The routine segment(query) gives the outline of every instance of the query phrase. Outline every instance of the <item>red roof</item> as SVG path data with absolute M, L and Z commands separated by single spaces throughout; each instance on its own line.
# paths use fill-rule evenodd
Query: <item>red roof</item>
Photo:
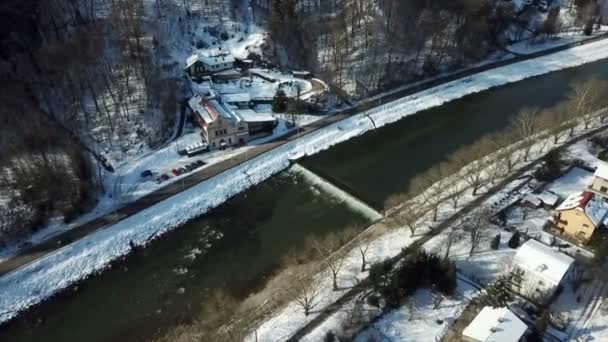
M 203 98 L 201 102 L 201 103 L 207 111 L 212 117 L 214 121 L 217 120 L 219 114 L 218 113 L 208 100 Z
M 593 195 L 591 192 L 587 191 L 586 191 L 582 193 L 582 196 L 578 205 L 579 208 L 585 209 L 585 208 L 589 202 L 593 197 Z

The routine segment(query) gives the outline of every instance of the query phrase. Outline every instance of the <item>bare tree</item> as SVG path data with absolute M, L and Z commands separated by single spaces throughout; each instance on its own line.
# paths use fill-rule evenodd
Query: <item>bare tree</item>
M 332 276 L 333 284 L 333 290 L 336 291 L 338 290 L 337 278 L 344 264 L 347 255 L 346 251 L 340 249 L 343 244 L 343 240 L 336 233 L 331 233 L 322 240 L 313 240 L 313 245 L 319 255 L 325 259 L 324 263 L 329 269 Z
M 454 241 L 455 241 L 456 235 L 454 228 L 450 228 L 447 235 L 447 240 L 444 247 L 444 253 L 445 251 L 444 257 L 444 261 L 447 261 L 449 258 L 450 251 Z
M 305 315 L 308 316 L 311 312 L 319 303 L 319 297 L 321 293 L 321 287 L 319 279 L 310 274 L 302 272 L 295 272 L 291 282 L 286 290 L 290 298 L 301 307 Z
M 454 180 L 454 175 L 446 185 L 447 198 L 452 202 L 453 209 L 456 209 L 460 200 L 464 194 L 465 190 L 462 186 L 461 182 L 462 178 L 458 177 Z
M 450 156 L 451 163 L 456 167 L 460 168 L 460 174 L 465 181 L 472 189 L 472 194 L 476 195 L 479 190 L 483 185 L 483 175 L 486 165 L 484 158 L 488 147 L 491 146 L 487 136 L 470 145 L 457 151 Z
M 420 204 L 416 203 L 411 203 L 406 207 L 401 209 L 398 215 L 399 222 L 403 223 L 407 226 L 411 233 L 410 237 L 413 237 L 416 231 L 419 226 L 419 221 L 424 214 L 425 210 L 420 208 Z
M 589 127 L 594 118 L 593 112 L 607 104 L 606 95 L 607 86 L 605 81 L 601 81 L 597 79 L 593 78 L 583 82 L 576 82 L 572 84 L 572 92 L 568 99 L 568 108 L 574 117 L 581 119 L 583 121 L 585 130 Z
M 512 125 L 512 129 L 517 135 L 519 137 L 524 155 L 523 156 L 524 161 L 527 161 L 532 147 L 535 141 L 534 136 L 538 128 L 538 120 L 537 118 L 539 110 L 535 108 L 523 108 L 513 120 L 511 124 Z
M 361 259 L 361 272 L 365 271 L 366 268 L 368 263 L 367 258 L 368 251 L 370 247 L 372 241 L 371 236 L 365 234 L 358 237 L 354 240 L 360 255 Z
M 497 154 L 496 159 L 502 164 L 505 174 L 509 174 L 519 163 L 521 160 L 521 156 L 519 152 L 513 145 L 516 141 L 514 132 L 511 130 L 506 130 L 500 133 L 492 135 L 490 139 L 492 142 L 492 146 L 497 150 Z
M 489 217 L 489 211 L 485 208 L 480 208 L 476 210 L 469 216 L 467 218 L 463 225 L 463 229 L 469 233 L 470 239 L 470 243 L 469 256 L 472 256 L 474 252 L 477 248 L 481 240 L 482 234 L 482 230 L 487 221 Z

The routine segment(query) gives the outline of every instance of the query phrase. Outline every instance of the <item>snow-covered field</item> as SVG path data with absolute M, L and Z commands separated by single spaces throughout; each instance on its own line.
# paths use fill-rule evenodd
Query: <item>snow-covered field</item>
M 328 126 L 269 152 L 172 197 L 103 230 L 97 232 L 0 278 L 0 291 L 4 294 L 0 299 L 0 323 L 17 316 L 18 312 L 45 299 L 62 289 L 101 270 L 110 262 L 129 252 L 129 242 L 141 244 L 202 214 L 231 197 L 283 170 L 288 166 L 290 157 L 315 153 L 362 134 L 374 128 L 367 115 L 372 116 L 378 128 L 424 109 L 436 106 L 472 93 L 546 73 L 602 59 L 608 58 L 608 41 L 599 41 L 558 53 L 480 73 L 464 79 L 458 80 L 403 98 Z

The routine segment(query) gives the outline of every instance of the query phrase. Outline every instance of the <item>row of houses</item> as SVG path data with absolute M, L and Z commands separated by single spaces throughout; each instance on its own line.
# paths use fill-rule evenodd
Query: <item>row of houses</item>
M 258 113 L 248 108 L 239 107 L 239 103 L 245 98 L 228 97 L 228 103 L 223 96 L 221 96 L 210 90 L 208 95 L 196 94 L 189 101 L 189 106 L 193 115 L 201 129 L 201 136 L 203 140 L 208 146 L 209 150 L 221 149 L 233 146 L 243 145 L 252 140 L 271 135 L 276 124 L 276 118 L 269 114 Z
M 549 192 L 545 191 L 537 195 L 527 195 L 523 201 L 524 205 L 536 208 L 555 209 L 550 230 L 555 234 L 584 244 L 589 242 L 596 230 L 608 225 L 608 164 L 601 163 L 595 171 L 592 183 L 584 190 L 570 194 L 558 207 L 559 197 Z M 541 305 L 548 303 L 565 281 L 574 279 L 577 273 L 574 259 L 556 249 L 532 239 L 524 243 L 515 254 L 509 269 L 511 275 L 510 283 L 514 292 Z M 495 308 L 487 306 L 483 308 L 468 326 L 462 331 L 462 340 L 469 342 L 487 342 L 491 341 L 512 342 L 524 341 L 529 330 L 529 326 L 512 311 L 505 307 Z
M 540 304 L 546 304 L 555 294 L 564 281 L 574 278 L 576 273 L 574 259 L 538 241 L 531 239 L 524 243 L 519 249 L 515 255 L 510 266 L 512 290 L 525 298 L 531 299 Z M 517 342 L 524 341 L 529 329 L 528 325 L 512 311 L 505 307 L 496 308 L 488 306 L 483 308 L 468 326 L 462 331 L 462 340 L 469 342 Z

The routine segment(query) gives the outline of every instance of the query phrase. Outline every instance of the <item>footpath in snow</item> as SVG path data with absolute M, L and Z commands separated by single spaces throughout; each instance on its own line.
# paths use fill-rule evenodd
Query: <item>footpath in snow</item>
M 487 71 L 462 79 L 450 82 L 389 103 L 328 126 L 253 159 L 140 212 L 105 229 L 99 231 L 0 278 L 0 323 L 15 317 L 21 311 L 38 303 L 70 285 L 103 269 L 109 262 L 129 253 L 130 249 L 129 243 L 142 244 L 203 214 L 233 196 L 289 167 L 289 159 L 295 156 L 310 155 L 374 129 L 371 117 L 377 128 L 422 110 L 474 93 L 527 78 L 608 58 L 608 40 L 603 40 L 553 54 Z

